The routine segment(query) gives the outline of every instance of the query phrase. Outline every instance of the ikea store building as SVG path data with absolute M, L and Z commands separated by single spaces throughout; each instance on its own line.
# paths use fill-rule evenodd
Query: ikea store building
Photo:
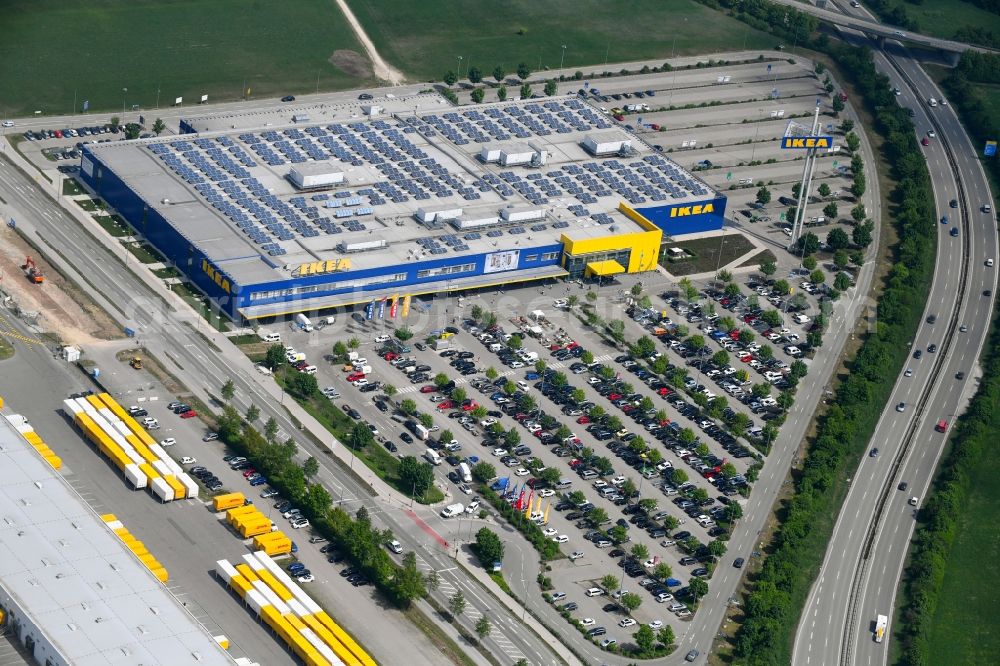
M 726 207 L 725 197 L 621 128 L 581 99 L 560 97 L 454 108 L 434 100 L 439 107 L 392 112 L 378 106 L 325 110 L 322 122 L 310 108 L 208 116 L 181 121 L 182 136 L 84 146 L 80 178 L 232 318 L 240 321 L 361 304 L 388 303 L 405 316 L 412 296 L 562 277 L 608 276 L 654 270 L 668 237 L 722 229 Z

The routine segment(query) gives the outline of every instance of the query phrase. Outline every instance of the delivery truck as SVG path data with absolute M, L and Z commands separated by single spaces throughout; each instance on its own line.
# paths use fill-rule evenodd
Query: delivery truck
M 427 461 L 433 465 L 439 465 L 442 463 L 442 459 L 439 453 L 433 449 L 429 448 L 425 450 L 424 457 Z
M 294 319 L 294 325 L 299 329 L 306 332 L 310 332 L 313 331 L 313 327 L 312 323 L 308 317 L 301 313 L 297 313 Z
M 883 642 L 887 627 L 888 617 L 884 615 L 878 615 L 877 618 L 875 627 L 874 638 L 875 642 L 879 643 Z
M 464 462 L 459 465 L 458 472 L 464 483 L 472 483 L 472 478 L 471 469 L 467 463 Z

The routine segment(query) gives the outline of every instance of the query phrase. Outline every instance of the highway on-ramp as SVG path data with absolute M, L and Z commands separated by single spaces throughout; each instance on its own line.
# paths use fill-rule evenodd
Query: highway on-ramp
M 889 630 L 891 634 L 895 596 L 916 521 L 916 508 L 909 503 L 912 497 L 918 506 L 924 499 L 948 435 L 934 430 L 938 420 L 947 421 L 949 430 L 976 388 L 978 357 L 987 334 L 994 299 L 983 292 L 995 290 L 996 269 L 985 264 L 998 256 L 995 218 L 981 208 L 992 199 L 974 148 L 951 106 L 930 107 L 926 100 L 943 96 L 919 65 L 897 44 L 888 45 L 889 53 L 876 53 L 876 64 L 902 92 L 901 103 L 915 110 L 914 120 L 920 139 L 932 129 L 936 135 L 925 148 L 939 218 L 948 215 L 949 224 L 937 223 L 939 242 L 931 291 L 907 364 L 913 375 L 901 374 L 870 443 L 880 454 L 862 458 L 835 526 L 824 562 L 812 589 L 798 627 L 793 654 L 794 664 L 885 664 L 890 638 L 879 644 L 874 641 L 873 630 L 877 615 L 890 615 Z M 958 237 L 950 235 L 953 227 L 959 229 Z M 919 349 L 923 358 L 912 358 Z

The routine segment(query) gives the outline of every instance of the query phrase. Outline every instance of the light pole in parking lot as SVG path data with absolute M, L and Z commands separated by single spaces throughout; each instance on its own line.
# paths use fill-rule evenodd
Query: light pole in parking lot
M 123 96 L 123 109 L 121 122 L 123 127 L 125 125 L 126 105 L 126 98 L 128 90 L 126 86 L 122 88 Z
M 564 58 L 567 45 L 563 44 L 562 43 L 561 48 L 560 70 L 563 68 Z

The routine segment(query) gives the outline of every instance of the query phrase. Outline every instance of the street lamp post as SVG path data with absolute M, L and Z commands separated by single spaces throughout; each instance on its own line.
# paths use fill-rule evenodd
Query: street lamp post
M 561 48 L 560 71 L 563 67 L 565 52 L 567 45 L 563 44 L 562 46 L 561 44 Z
M 457 57 L 457 71 L 456 73 L 458 78 L 461 79 L 461 63 L 462 65 L 463 56 L 459 55 Z
M 122 118 L 121 122 L 123 127 L 125 125 L 126 105 L 126 98 L 128 90 L 126 86 L 122 88 L 123 96 L 123 107 Z

